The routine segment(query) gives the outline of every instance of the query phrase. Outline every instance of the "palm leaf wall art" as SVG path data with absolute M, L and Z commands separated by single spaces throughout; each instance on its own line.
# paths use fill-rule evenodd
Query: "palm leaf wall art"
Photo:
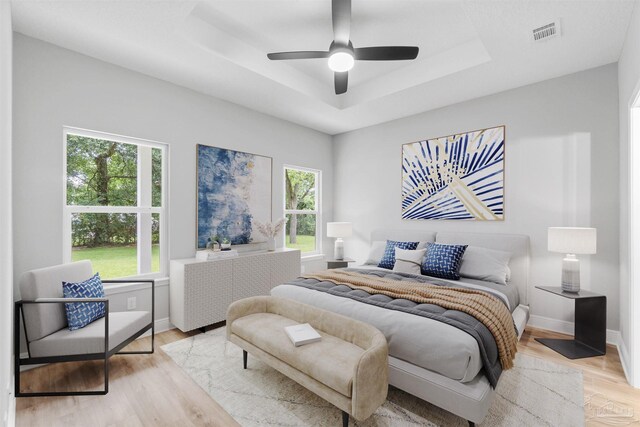
M 497 221 L 504 219 L 504 160 L 505 126 L 501 126 L 404 144 L 402 148 L 402 219 L 476 220 Z

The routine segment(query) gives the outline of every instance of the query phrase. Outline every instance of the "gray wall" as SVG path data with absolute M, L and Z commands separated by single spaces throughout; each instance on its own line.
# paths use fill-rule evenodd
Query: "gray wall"
M 565 327 L 572 318 L 573 302 L 533 289 L 534 285 L 559 285 L 562 255 L 547 252 L 547 226 L 592 226 L 598 228 L 598 254 L 593 256 L 582 256 L 583 287 L 608 295 L 608 329 L 619 330 L 618 246 L 619 222 L 619 178 L 617 67 L 613 64 L 602 67 L 485 97 L 391 122 L 343 134 L 334 137 L 335 180 L 334 217 L 336 221 L 353 221 L 354 237 L 346 241 L 345 252 L 359 261 L 366 259 L 370 231 L 383 227 L 448 231 L 452 230 L 526 234 L 530 236 L 532 258 L 529 297 L 534 324 L 550 327 Z M 501 222 L 423 221 L 402 221 L 400 213 L 401 147 L 404 143 L 494 126 L 506 124 L 505 220 Z
M 10 2 L 0 2 L 0 350 L 0 406 L 0 424 L 8 425 L 13 416 L 12 400 L 11 396 L 13 383 L 12 366 L 12 326 L 13 300 L 12 273 L 13 264 L 12 257 L 12 205 L 11 201 L 12 183 L 11 175 L 12 167 L 11 161 L 12 93 L 12 27 Z
M 636 5 L 632 16 L 623 50 L 618 65 L 619 94 L 620 170 L 620 330 L 624 345 L 623 352 L 623 361 L 628 363 L 634 377 L 633 382 L 636 387 L 640 387 L 640 343 L 634 341 L 631 324 L 634 302 L 631 298 L 629 276 L 629 267 L 632 262 L 629 258 L 628 246 L 630 229 L 629 224 L 629 201 L 631 197 L 629 186 L 630 175 L 629 170 L 629 150 L 631 142 L 629 138 L 629 107 L 640 85 L 640 7 Z M 640 324 L 636 324 L 635 338 L 639 336 Z M 637 289 L 636 294 L 640 293 L 640 289 Z M 636 288 L 638 282 L 636 277 Z
M 273 219 L 282 217 L 283 197 L 283 164 L 303 166 L 323 170 L 323 220 L 331 221 L 333 178 L 331 138 L 327 135 L 116 66 L 31 38 L 15 34 L 14 88 L 14 143 L 13 164 L 14 190 L 14 276 L 17 280 L 25 270 L 62 263 L 63 151 L 63 126 L 71 126 L 153 140 L 169 144 L 170 258 L 194 257 L 195 251 L 196 186 L 195 153 L 196 144 L 201 143 L 271 156 L 273 160 Z M 157 320 L 168 316 L 168 286 L 160 287 Z M 126 294 L 114 294 L 114 309 L 126 309 Z M 332 241 L 327 241 L 325 245 L 331 250 Z

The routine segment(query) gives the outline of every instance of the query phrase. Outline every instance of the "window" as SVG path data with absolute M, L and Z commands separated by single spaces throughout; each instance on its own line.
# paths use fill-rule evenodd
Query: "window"
M 64 257 L 66 262 L 88 259 L 102 278 L 115 278 L 150 275 L 155 276 L 167 276 L 166 225 L 166 194 L 167 146 L 154 142 L 77 129 L 65 128 L 64 135 L 66 179 L 64 189 Z
M 321 172 L 316 170 L 286 166 L 284 170 L 285 180 L 285 201 L 284 212 L 287 219 L 285 242 L 285 247 L 300 249 L 303 255 L 311 255 L 321 252 L 321 224 L 320 193 L 319 189 Z

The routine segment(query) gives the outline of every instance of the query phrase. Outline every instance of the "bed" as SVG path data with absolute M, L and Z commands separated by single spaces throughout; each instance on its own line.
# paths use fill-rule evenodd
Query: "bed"
M 471 424 L 481 422 L 487 413 L 494 395 L 494 391 L 483 369 L 478 342 L 466 332 L 439 321 L 372 305 L 293 284 L 282 284 L 272 290 L 271 295 L 293 299 L 367 322 L 375 326 L 385 334 L 389 343 L 389 383 L 468 420 Z M 450 244 L 463 244 L 511 253 L 509 264 L 510 278 L 506 285 L 462 277 L 460 281 L 449 282 L 455 285 L 488 291 L 505 302 L 509 308 L 520 338 L 529 316 L 528 303 L 529 236 L 504 234 L 414 231 L 400 230 L 377 230 L 372 233 L 371 239 L 372 243 L 386 240 L 431 242 Z M 353 270 L 373 274 L 380 269 L 374 265 L 362 265 Z M 442 283 L 444 279 L 428 279 Z

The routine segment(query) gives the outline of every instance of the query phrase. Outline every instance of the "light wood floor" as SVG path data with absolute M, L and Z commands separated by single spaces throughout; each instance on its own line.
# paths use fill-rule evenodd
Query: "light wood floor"
M 17 399 L 17 426 L 235 426 L 239 425 L 158 347 L 189 336 L 177 330 L 172 330 L 156 335 L 156 352 L 152 355 L 113 356 L 110 363 L 110 392 L 105 396 L 22 398 Z M 572 361 L 567 359 L 535 341 L 535 337 L 564 337 L 559 334 L 528 328 L 520 341 L 519 351 L 532 356 L 546 359 L 582 370 L 584 375 L 585 414 L 587 426 L 640 425 L 640 390 L 631 388 L 626 382 L 616 348 L 609 345 L 606 356 Z M 51 390 L 86 388 L 100 389 L 102 385 L 102 365 L 98 362 L 84 362 L 51 365 L 34 369 L 23 373 L 22 384 L 30 386 L 22 391 L 41 390 L 47 386 Z M 149 338 L 137 340 L 129 349 L 149 346 Z

